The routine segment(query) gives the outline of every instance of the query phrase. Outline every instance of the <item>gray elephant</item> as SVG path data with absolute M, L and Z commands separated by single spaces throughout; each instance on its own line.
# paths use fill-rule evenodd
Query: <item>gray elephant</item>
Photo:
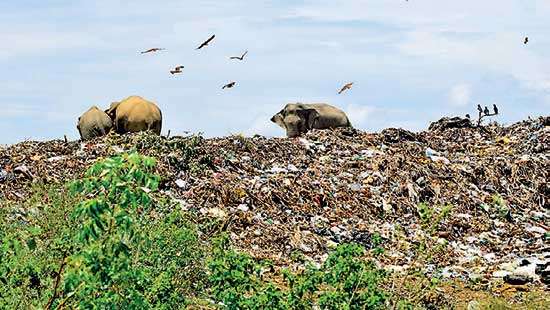
M 80 136 L 82 140 L 87 140 L 91 139 L 108 134 L 112 127 L 112 122 L 110 117 L 106 113 L 95 106 L 92 106 L 89 110 L 82 114 L 78 119 L 77 126 Z
M 121 134 L 129 132 L 134 132 L 151 130 L 157 134 L 161 134 L 162 122 L 162 113 L 156 104 L 138 96 L 131 96 L 121 101 L 112 103 L 109 109 L 105 111 L 113 121 L 114 127 L 117 133 Z
M 340 127 L 353 127 L 345 113 L 341 110 L 328 104 L 322 103 L 307 104 L 299 103 L 289 103 L 279 112 L 272 117 L 270 120 L 286 130 L 287 137 L 296 137 L 312 129 L 324 129 Z

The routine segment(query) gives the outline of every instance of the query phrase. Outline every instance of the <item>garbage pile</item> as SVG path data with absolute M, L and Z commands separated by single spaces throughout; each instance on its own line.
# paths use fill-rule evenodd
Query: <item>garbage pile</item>
M 0 201 L 27 199 L 34 183 L 62 183 L 79 176 L 97 159 L 133 149 L 159 159 L 158 172 L 163 178 L 162 191 L 179 203 L 179 207 L 194 213 L 204 220 L 219 220 L 228 231 L 235 246 L 259 258 L 268 258 L 280 265 L 292 265 L 295 253 L 312 262 L 321 262 L 339 242 L 357 242 L 370 249 L 383 247 L 382 254 L 372 255 L 379 265 L 393 271 L 421 270 L 428 275 L 470 281 L 503 281 L 513 285 L 550 285 L 550 175 L 550 137 L 549 116 L 504 127 L 494 124 L 478 128 L 457 120 L 441 122 L 425 132 L 414 133 L 403 129 L 387 129 L 377 134 L 348 129 L 312 131 L 297 139 L 234 136 L 206 139 L 196 136 L 166 138 L 144 133 L 120 136 L 114 134 L 84 143 L 58 140 L 46 142 L 25 142 L 0 149 Z

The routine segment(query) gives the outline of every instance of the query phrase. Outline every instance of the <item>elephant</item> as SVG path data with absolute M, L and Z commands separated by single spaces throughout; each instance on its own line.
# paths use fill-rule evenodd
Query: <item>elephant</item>
M 302 104 L 304 103 L 289 103 L 279 112 L 272 117 L 270 120 L 286 130 L 287 137 L 291 138 L 296 137 L 312 129 L 324 129 L 340 127 L 353 127 L 345 113 L 341 110 L 331 105 L 324 103 Z
M 162 113 L 158 106 L 152 102 L 148 101 L 141 97 L 137 96 L 131 96 L 119 102 L 113 102 L 108 110 L 105 111 L 109 116 L 113 122 L 113 125 L 117 133 L 121 134 L 125 133 L 151 130 L 158 135 L 160 135 L 162 127 Z
M 92 106 L 89 110 L 82 114 L 78 119 L 77 126 L 80 136 L 82 140 L 89 140 L 93 138 L 105 135 L 109 133 L 113 126 L 111 118 L 103 111 L 96 106 Z

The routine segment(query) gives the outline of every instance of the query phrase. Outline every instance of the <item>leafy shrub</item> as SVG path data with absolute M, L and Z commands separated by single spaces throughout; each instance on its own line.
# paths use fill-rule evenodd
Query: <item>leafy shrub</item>
M 364 249 L 356 244 L 347 244 L 338 247 L 328 258 L 321 270 L 324 273 L 323 278 L 323 283 L 329 286 L 328 290 L 320 295 L 319 305 L 323 308 L 330 309 L 371 309 L 376 307 L 382 305 L 385 299 L 385 294 L 377 287 L 379 281 L 382 277 L 383 273 L 375 267 L 372 262 L 366 262 L 361 258 L 364 254 Z
M 240 254 L 227 248 L 226 241 L 222 241 L 209 264 L 210 274 L 209 279 L 214 299 L 222 303 L 229 309 L 312 309 L 317 306 L 323 309 L 374 309 L 382 306 L 386 298 L 386 294 L 377 286 L 384 274 L 370 262 L 365 261 L 363 257 L 365 249 L 356 244 L 345 244 L 337 247 L 320 268 L 311 265 L 302 273 L 294 273 L 287 270 L 283 272 L 287 287 L 282 288 L 270 282 L 262 280 L 262 265 L 256 263 L 247 254 Z
M 76 242 L 83 248 L 69 258 L 67 271 L 65 275 L 63 289 L 65 297 L 61 303 L 86 308 L 104 308 L 115 305 L 125 308 L 145 308 L 148 304 L 145 295 L 146 288 L 151 284 L 146 276 L 146 269 L 136 264 L 132 258 L 142 245 L 144 236 L 136 226 L 138 215 L 152 205 L 148 193 L 157 189 L 160 178 L 152 173 L 155 163 L 153 159 L 133 153 L 128 155 L 113 157 L 97 163 L 88 170 L 84 179 L 76 181 L 71 185 L 71 193 L 91 197 L 77 205 L 72 215 L 80 224 Z
M 186 297 L 201 291 L 204 283 L 204 252 L 199 242 L 196 228 L 181 211 L 156 208 L 162 199 L 153 201 L 152 194 L 156 191 L 160 178 L 152 172 L 156 162 L 151 158 L 132 153 L 119 156 L 100 161 L 89 169 L 83 179 L 72 182 L 69 187 L 72 194 L 67 194 L 64 188 L 36 188 L 35 195 L 19 206 L 3 206 L 0 210 L 0 239 L 2 243 L 0 250 L 0 309 L 29 308 L 140 308 L 172 309 L 185 307 Z M 159 209 L 168 211 L 160 216 L 156 213 Z
M 385 250 L 384 249 L 382 245 L 384 241 L 383 240 L 382 236 L 378 233 L 374 233 L 371 237 L 371 242 L 373 247 L 372 252 L 373 254 L 377 256 L 383 254 Z
M 176 151 L 179 155 L 176 157 L 172 156 L 168 157 L 170 164 L 181 171 L 189 171 L 192 173 L 197 173 L 209 167 L 212 167 L 212 159 L 210 155 L 201 152 L 200 147 L 204 141 L 203 137 L 199 135 L 194 135 L 184 139 L 176 139 L 167 143 L 171 151 Z
M 70 252 L 74 250 L 73 237 L 76 232 L 75 224 L 68 215 L 74 200 L 62 190 L 38 184 L 33 188 L 34 194 L 27 200 L 29 204 L 21 205 L 10 203 L 3 204 L 0 211 L 0 309 L 33 308 L 40 308 L 47 304 L 53 293 L 56 276 L 60 271 L 60 266 L 64 266 L 62 262 Z
M 158 205 L 167 202 L 157 191 L 160 178 L 154 174 L 155 160 L 132 152 L 99 161 L 90 168 L 82 179 L 71 182 L 68 195 L 65 188 L 41 188 L 21 206 L 0 207 L 0 241 L 0 309 L 41 308 L 176 309 L 199 303 L 214 306 L 207 300 L 215 300 L 229 309 L 311 309 L 318 307 L 325 309 L 368 309 L 380 307 L 386 298 L 378 284 L 383 275 L 374 265 L 363 258 L 365 250 L 360 246 L 354 244 L 340 245 L 320 267 L 310 265 L 303 272 L 276 274 L 269 262 L 257 262 L 248 255 L 236 252 L 229 245 L 227 237 L 218 238 L 211 249 L 199 242 L 198 226 L 190 221 L 189 214 Z M 266 279 L 266 274 L 284 281 L 276 284 Z
M 427 231 L 428 233 L 432 234 L 437 231 L 442 221 L 446 219 L 450 214 L 452 210 L 452 206 L 450 205 L 443 206 L 439 210 L 424 203 L 417 204 L 417 209 L 423 229 Z
M 228 238 L 224 236 L 215 241 L 212 259 L 208 262 L 209 272 L 209 277 L 208 277 L 210 289 L 214 298 L 220 301 L 229 309 L 259 309 L 254 307 L 253 296 L 261 290 L 262 283 L 260 277 L 261 268 L 249 255 L 238 253 L 229 248 Z
M 176 305 L 181 305 L 185 301 L 184 297 L 195 295 L 203 289 L 205 284 L 204 251 L 199 243 L 196 227 L 192 225 L 181 211 L 173 211 L 165 217 L 158 220 L 145 222 L 143 226 L 150 227 L 141 251 L 139 264 L 148 270 L 147 274 L 153 281 L 147 293 L 148 299 L 156 308 L 174 309 Z

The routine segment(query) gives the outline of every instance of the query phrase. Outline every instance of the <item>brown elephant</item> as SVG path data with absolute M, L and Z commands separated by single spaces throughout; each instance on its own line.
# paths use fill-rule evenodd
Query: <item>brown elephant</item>
M 77 126 L 80 136 L 82 140 L 87 140 L 108 134 L 111 129 L 113 124 L 111 119 L 105 112 L 101 110 L 96 106 L 92 106 L 89 110 L 82 114 L 78 119 Z
M 141 97 L 137 96 L 131 96 L 119 102 L 113 102 L 108 110 L 105 111 L 109 116 L 112 119 L 114 127 L 117 133 L 121 134 L 129 132 L 134 132 L 151 130 L 155 133 L 160 135 L 162 127 L 162 111 L 152 102 L 148 101 Z
M 322 103 L 305 104 L 301 103 L 289 103 L 279 112 L 272 117 L 271 121 L 277 124 L 281 127 L 286 130 L 287 137 L 296 137 L 312 129 L 324 129 L 340 127 L 353 127 L 345 113 L 341 110 L 328 104 Z

